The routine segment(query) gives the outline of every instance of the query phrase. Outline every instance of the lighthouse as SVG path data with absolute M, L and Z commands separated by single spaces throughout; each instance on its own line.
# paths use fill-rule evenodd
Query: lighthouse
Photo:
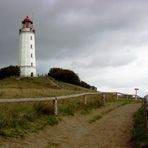
M 36 76 L 36 65 L 35 48 L 35 31 L 33 27 L 33 22 L 31 18 L 27 16 L 26 16 L 22 22 L 22 26 L 20 30 L 19 31 L 19 60 L 20 72 L 20 76 L 25 77 L 31 77 Z

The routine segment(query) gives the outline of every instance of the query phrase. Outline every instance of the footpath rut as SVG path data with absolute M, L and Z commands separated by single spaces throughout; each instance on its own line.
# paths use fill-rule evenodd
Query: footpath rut
M 5 140 L 2 142 L 0 142 L 0 148 L 131 148 L 131 141 L 130 143 L 132 133 L 133 123 L 133 115 L 138 109 L 141 105 L 142 104 L 128 104 L 123 106 L 119 107 L 112 111 L 106 114 L 104 114 L 102 118 L 91 123 L 89 123 L 90 120 L 94 118 L 94 116 L 98 115 L 98 109 L 95 110 L 91 113 L 87 115 L 83 115 L 77 114 L 75 116 L 69 117 L 64 117 L 60 123 L 56 126 L 51 127 L 47 127 L 41 131 L 37 133 L 33 133 L 22 139 L 19 139 Z M 102 110 L 104 110 L 103 107 Z

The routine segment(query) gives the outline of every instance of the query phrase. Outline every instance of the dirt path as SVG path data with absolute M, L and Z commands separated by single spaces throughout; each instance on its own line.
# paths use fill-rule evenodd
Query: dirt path
M 59 125 L 52 127 L 47 127 L 43 130 L 36 133 L 31 134 L 27 137 L 23 139 L 6 139 L 5 141 L 1 142 L 0 143 L 0 148 L 131 148 L 130 142 L 132 129 L 132 119 L 133 113 L 137 111 L 137 110 L 140 106 L 140 104 L 130 104 L 117 108 L 114 110 L 103 115 L 104 116 L 100 119 L 95 121 L 96 122 L 89 123 L 89 121 L 93 119 L 101 113 L 105 113 L 111 109 L 105 107 L 101 109 L 97 109 L 87 115 L 84 115 L 78 114 L 72 117 L 66 117 L 62 118 L 62 120 Z

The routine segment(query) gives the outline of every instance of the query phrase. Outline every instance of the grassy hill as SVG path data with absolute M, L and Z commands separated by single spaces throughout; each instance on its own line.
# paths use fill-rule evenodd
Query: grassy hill
M 0 104 L 0 137 L 3 136 L 7 136 L 11 137 L 12 136 L 16 137 L 23 136 L 27 133 L 29 132 L 33 132 L 37 131 L 41 129 L 47 125 L 52 125 L 57 124 L 59 120 L 57 117 L 53 116 L 53 101 L 48 101 L 46 102 L 38 103 L 40 102 L 31 103 L 33 102 L 19 103 L 4 103 Z M 0 98 L 33 98 L 57 96 L 76 94 L 84 92 L 93 91 L 88 89 L 74 85 L 57 81 L 52 78 L 48 77 L 25 78 L 16 78 L 12 77 L 14 78 L 9 78 L 1 80 L 0 81 Z M 91 97 L 90 102 L 93 105 L 84 106 L 84 99 L 83 97 L 79 97 L 76 99 L 62 100 L 58 101 L 58 106 L 59 112 L 60 114 L 69 115 L 73 115 L 76 110 L 80 110 L 82 107 L 86 111 L 101 105 L 99 104 L 98 98 L 94 96 L 95 97 L 89 96 Z
M 46 97 L 57 96 L 74 94 L 79 93 L 91 91 L 93 91 L 88 89 L 74 85 L 62 82 L 57 81 L 52 78 L 48 77 L 37 77 L 35 78 L 9 78 L 1 80 L 0 81 L 0 98 L 29 98 L 42 97 Z
M 35 132 L 44 128 L 44 127 L 49 125 L 52 126 L 56 124 L 62 120 L 62 116 L 66 116 L 73 115 L 77 112 L 79 112 L 84 115 L 88 114 L 92 110 L 104 106 L 104 100 L 102 99 L 102 95 L 91 95 L 87 97 L 87 104 L 84 104 L 85 100 L 84 96 L 73 99 L 62 100 L 58 100 L 58 116 L 54 116 L 54 110 L 53 101 L 41 102 L 36 102 L 14 103 L 4 103 L 0 104 L 0 137 L 22 137 L 31 132 Z M 0 98 L 29 98 L 42 97 L 60 96 L 65 95 L 76 94 L 85 92 L 94 91 L 89 89 L 88 89 L 74 85 L 57 81 L 52 78 L 48 77 L 37 77 L 35 78 L 9 78 L 0 80 Z M 120 104 L 125 103 L 124 101 Z M 119 103 L 121 102 L 116 102 Z

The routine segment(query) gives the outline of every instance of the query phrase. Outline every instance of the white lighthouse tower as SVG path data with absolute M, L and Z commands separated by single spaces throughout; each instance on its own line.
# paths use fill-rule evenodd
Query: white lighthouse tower
M 19 35 L 20 39 L 19 44 L 19 60 L 20 72 L 20 76 L 27 77 L 31 77 L 36 76 L 36 65 L 35 48 L 35 31 L 33 27 L 33 23 L 32 19 L 27 16 L 22 22 L 22 27 L 19 31 Z

